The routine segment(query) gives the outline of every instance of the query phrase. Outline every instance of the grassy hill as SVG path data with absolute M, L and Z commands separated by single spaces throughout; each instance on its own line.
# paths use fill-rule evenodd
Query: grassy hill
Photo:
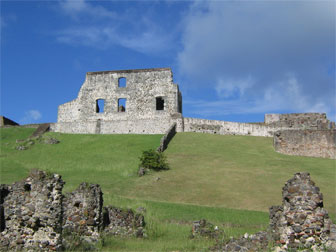
M 106 239 L 102 250 L 127 251 L 141 250 L 146 251 L 199 251 L 210 246 L 211 242 L 205 239 L 192 240 L 188 238 L 193 220 L 206 219 L 225 228 L 226 237 L 239 235 L 247 232 L 251 233 L 267 227 L 268 219 L 268 206 L 281 204 L 281 189 L 286 181 L 299 171 L 308 171 L 324 195 L 325 206 L 333 218 L 336 212 L 336 177 L 335 160 L 288 156 L 274 152 L 271 138 L 244 136 L 225 136 L 191 133 L 178 133 L 165 152 L 171 167 L 169 171 L 149 174 L 141 178 L 137 177 L 138 158 L 142 151 L 158 146 L 161 135 L 77 135 L 53 133 L 46 134 L 60 140 L 60 144 L 52 145 L 36 143 L 27 150 L 15 151 L 16 139 L 26 139 L 35 129 L 9 128 L 0 130 L 1 136 L 1 146 L 0 161 L 1 168 L 0 183 L 11 183 L 25 177 L 32 167 L 61 174 L 66 183 L 64 191 L 72 191 L 83 181 L 100 184 L 104 193 L 104 204 L 135 208 L 142 206 L 147 209 L 145 217 L 147 222 L 148 238 L 143 240 L 112 238 Z

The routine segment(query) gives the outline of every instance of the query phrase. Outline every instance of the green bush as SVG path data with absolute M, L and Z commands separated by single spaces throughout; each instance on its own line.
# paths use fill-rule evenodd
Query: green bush
M 156 151 L 152 149 L 149 149 L 151 150 L 143 151 L 141 158 L 140 156 L 140 163 L 139 167 L 143 167 L 145 169 L 149 169 L 157 171 L 164 170 L 168 170 L 169 168 L 169 166 L 166 160 L 166 159 L 165 155 L 161 152 Z

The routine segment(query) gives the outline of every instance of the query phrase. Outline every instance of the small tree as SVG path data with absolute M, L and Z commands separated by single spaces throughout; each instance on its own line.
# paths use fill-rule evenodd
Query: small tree
M 156 171 L 163 170 L 168 170 L 169 168 L 169 166 L 166 160 L 166 159 L 165 155 L 161 152 L 156 151 L 152 149 L 146 151 L 143 151 L 141 158 L 140 156 L 140 164 L 139 166 L 144 168 L 145 169 L 152 169 Z

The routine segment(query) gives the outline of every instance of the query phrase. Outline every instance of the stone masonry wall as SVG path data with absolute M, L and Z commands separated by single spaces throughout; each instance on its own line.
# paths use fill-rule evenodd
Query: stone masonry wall
M 122 133 L 153 134 L 164 133 L 176 119 L 182 120 L 181 114 L 182 110 L 182 97 L 177 85 L 173 83 L 173 78 L 171 68 L 158 68 L 156 69 L 124 70 L 117 71 L 91 72 L 87 73 L 86 78 L 79 92 L 78 97 L 74 100 L 59 106 L 58 113 L 58 123 L 52 126 L 52 129 L 59 132 L 72 133 L 82 133 L 105 134 Z M 104 112 L 97 112 L 97 100 L 104 99 Z M 119 99 L 126 99 L 125 110 L 124 113 L 118 104 Z M 120 78 L 126 78 L 126 86 L 121 88 L 118 84 Z M 157 99 L 162 100 L 161 108 L 159 103 Z
M 276 151 L 284 154 L 304 156 L 319 157 L 327 158 L 336 159 L 336 130 L 283 130 L 275 133 L 274 138 L 274 147 Z
M 2 229 L 0 235 L 0 250 L 13 250 L 30 249 L 53 250 L 59 250 L 62 246 L 61 236 L 62 228 L 62 188 L 64 183 L 59 175 L 49 175 L 45 173 L 34 170 L 27 179 L 6 187 L 2 186 L 2 201 L 3 215 L 1 219 Z
M 311 179 L 309 173 L 296 173 L 293 178 L 287 181 L 282 191 L 283 202 L 282 206 L 274 206 L 270 208 L 270 227 L 273 238 L 282 249 L 314 248 L 318 251 L 335 251 L 336 247 L 335 226 L 331 221 L 326 210 L 323 207 L 323 196 L 319 189 Z
M 293 113 L 291 114 L 265 114 L 265 125 L 272 126 L 277 128 L 300 129 L 313 129 L 317 130 L 326 129 L 335 129 L 335 123 L 328 120 L 325 113 Z
M 162 138 L 161 137 L 159 148 L 158 146 L 157 151 L 162 152 L 167 149 L 169 143 L 175 135 L 176 133 L 176 123 L 174 123 L 168 130 Z
M 74 232 L 79 235 L 84 239 L 90 242 L 94 242 L 98 240 L 99 236 L 99 232 L 102 227 L 102 218 L 103 196 L 100 186 L 86 183 L 81 183 L 78 188 L 74 191 L 65 195 L 63 202 L 64 215 L 63 218 L 63 237 L 66 243 L 71 243 L 71 236 Z
M 83 183 L 74 191 L 62 196 L 62 188 L 64 183 L 59 175 L 55 174 L 51 174 L 41 171 L 33 170 L 27 178 L 11 185 L 0 185 L 0 251 L 16 251 L 20 250 L 39 251 L 57 251 L 70 248 L 73 249 L 77 243 L 86 243 L 91 244 L 99 239 L 101 233 L 115 235 L 143 237 L 145 223 L 142 214 L 136 214 L 130 209 L 122 209 L 108 206 L 104 208 L 104 215 L 103 212 L 103 202 L 101 186 Z
M 269 137 L 273 136 L 273 132 L 279 129 L 261 124 L 245 123 L 230 122 L 214 120 L 199 119 L 193 118 L 184 118 L 184 132 L 192 132 L 207 133 L 225 135 L 241 135 L 262 136 Z

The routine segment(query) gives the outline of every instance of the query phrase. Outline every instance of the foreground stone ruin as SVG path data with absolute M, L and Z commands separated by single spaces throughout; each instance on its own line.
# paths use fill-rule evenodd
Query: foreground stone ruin
M 80 244 L 87 244 L 91 245 L 98 241 L 102 234 L 124 236 L 143 237 L 145 233 L 145 223 L 143 215 L 134 213 L 130 208 L 125 210 L 111 206 L 103 207 L 103 194 L 99 185 L 83 183 L 73 192 L 63 195 L 62 190 L 64 183 L 60 175 L 47 173 L 42 171 L 33 170 L 27 178 L 11 185 L 0 185 L 0 251 L 16 251 L 20 250 L 41 251 L 58 251 L 74 247 L 74 241 Z M 270 211 L 270 222 L 269 229 L 252 235 L 246 234 L 238 239 L 232 239 L 226 243 L 218 242 L 211 250 L 218 251 L 336 251 L 336 225 L 331 222 L 327 212 L 323 207 L 323 196 L 319 189 L 310 178 L 309 173 L 298 173 L 284 185 L 282 193 L 283 201 L 282 206 L 271 206 Z M 193 223 L 192 238 L 207 237 L 220 241 L 225 232 L 216 226 L 202 220 Z
M 224 244 L 218 244 L 212 249 L 215 251 L 300 251 L 328 251 L 332 252 L 336 251 L 336 225 L 331 222 L 327 212 L 323 207 L 323 196 L 319 189 L 311 179 L 309 173 L 296 173 L 292 179 L 288 180 L 283 188 L 282 193 L 283 201 L 282 206 L 274 206 L 270 207 L 270 223 L 269 230 L 252 235 L 246 234 L 239 239 L 232 239 L 228 242 Z
M 0 185 L 0 251 L 9 251 L 26 250 L 59 251 L 71 247 L 74 240 L 84 243 L 92 243 L 98 240 L 102 233 L 106 233 L 114 235 L 143 237 L 144 229 L 145 224 L 143 216 L 139 214 L 135 214 L 131 209 L 125 210 L 109 206 L 105 207 L 103 212 L 103 195 L 99 185 L 95 185 L 83 183 L 74 191 L 65 195 L 62 194 L 63 182 L 60 175 L 54 174 L 49 174 L 43 171 L 33 170 L 27 178 L 22 181 L 14 183 L 11 185 Z M 108 217 L 103 218 L 103 215 Z

